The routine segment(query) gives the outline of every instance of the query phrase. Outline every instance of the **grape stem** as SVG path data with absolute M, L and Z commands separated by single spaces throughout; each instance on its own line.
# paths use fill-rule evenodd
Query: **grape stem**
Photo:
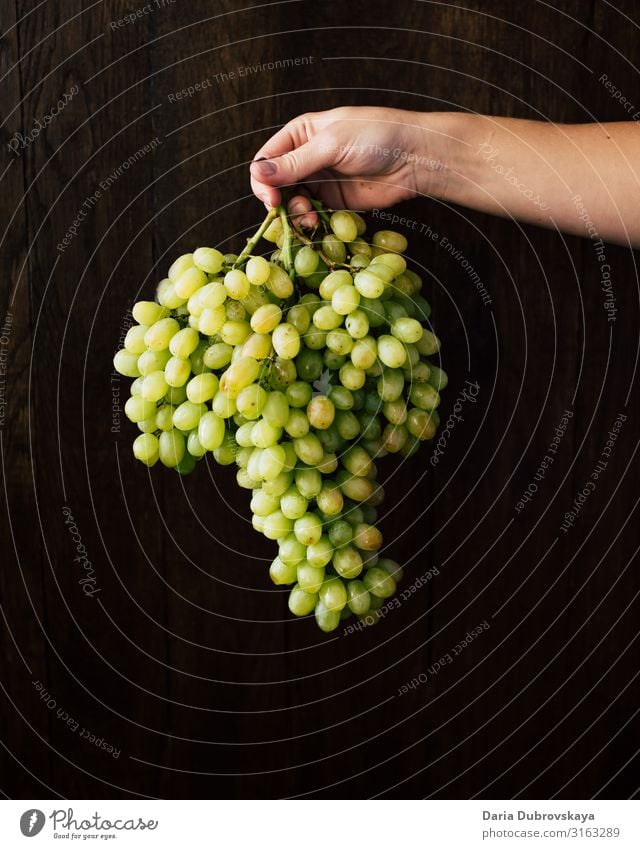
M 295 281 L 295 273 L 293 265 L 292 250 L 292 230 L 285 205 L 279 205 L 278 211 L 283 227 L 283 244 L 281 254 L 284 266 L 292 281 Z
M 296 237 L 304 244 L 314 249 L 329 268 L 333 270 L 340 264 L 335 262 L 325 255 L 320 248 L 316 246 L 317 243 L 307 237 L 302 231 L 297 228 L 295 228 Z M 345 263 L 345 267 L 348 267 Z
M 330 226 L 330 218 L 326 210 L 321 201 L 313 199 L 310 199 L 312 205 L 315 210 L 324 223 L 329 229 Z
M 278 210 L 275 208 L 271 208 L 262 223 L 254 235 L 248 240 L 246 245 L 232 265 L 233 269 L 240 267 L 241 264 L 244 264 L 268 227 L 276 217 Z

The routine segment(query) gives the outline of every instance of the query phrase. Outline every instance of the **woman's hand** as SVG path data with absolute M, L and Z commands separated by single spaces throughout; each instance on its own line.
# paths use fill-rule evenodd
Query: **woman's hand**
M 389 206 L 422 192 L 429 193 L 430 185 L 446 170 L 437 147 L 446 148 L 446 137 L 430 134 L 431 152 L 425 149 L 425 132 L 420 123 L 421 115 L 407 111 L 377 107 L 343 107 L 325 112 L 305 114 L 291 121 L 271 138 L 257 153 L 251 167 L 251 184 L 254 192 L 269 208 L 281 202 L 280 186 L 304 184 L 330 208 L 350 208 L 362 210 Z M 307 227 L 316 223 L 309 201 L 304 195 L 297 195 L 290 200 L 289 209 Z

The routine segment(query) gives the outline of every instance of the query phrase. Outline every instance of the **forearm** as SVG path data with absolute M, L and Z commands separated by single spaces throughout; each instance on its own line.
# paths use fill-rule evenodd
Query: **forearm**
M 604 124 L 560 125 L 544 122 L 451 113 L 428 113 L 421 116 L 420 144 L 431 153 L 418 180 L 420 191 L 468 207 L 593 238 L 640 246 L 640 215 L 637 210 L 640 197 L 640 127 L 633 122 Z

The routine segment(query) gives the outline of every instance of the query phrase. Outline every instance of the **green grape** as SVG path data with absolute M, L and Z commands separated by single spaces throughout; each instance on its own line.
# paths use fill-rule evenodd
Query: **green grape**
M 272 445 L 265 448 L 260 455 L 259 466 L 259 477 L 266 482 L 278 479 L 285 469 L 286 463 L 286 452 L 282 445 Z
M 297 570 L 295 565 L 288 564 L 284 564 L 280 558 L 276 557 L 273 561 L 270 567 L 269 572 L 272 582 L 277 585 L 287 585 L 295 583 L 296 581 Z
M 177 357 L 171 357 L 164 368 L 164 377 L 166 382 L 169 387 L 179 387 L 185 385 L 191 374 L 191 362 L 187 359 L 181 359 Z
M 287 534 L 279 541 L 279 557 L 285 564 L 297 566 L 305 560 L 307 550 L 305 545 L 300 542 L 293 534 Z
M 305 337 L 304 341 L 306 346 L 314 350 L 320 350 L 325 347 L 327 332 L 326 330 L 322 330 L 312 325 L 305 334 Z
M 143 325 L 135 325 L 130 327 L 125 337 L 124 346 L 127 351 L 138 356 L 146 350 L 146 345 L 144 340 L 148 327 Z
M 366 551 L 377 551 L 381 546 L 383 541 L 381 532 L 373 525 L 365 523 L 360 523 L 355 526 L 354 539 L 354 543 L 358 549 Z
M 407 419 L 407 409 L 406 404 L 403 398 L 399 398 L 394 401 L 385 402 L 383 405 L 383 414 L 390 423 L 395 425 L 404 424 Z
M 297 408 L 306 407 L 312 396 L 312 389 L 309 384 L 301 381 L 296 381 L 287 386 L 285 392 L 285 396 L 289 406 Z
M 169 350 L 153 351 L 148 350 L 138 356 L 137 363 L 137 375 L 145 376 L 155 371 L 163 370 L 171 357 Z
M 423 334 L 423 327 L 416 319 L 410 318 L 398 318 L 391 324 L 391 332 L 394 337 L 405 343 L 415 343 L 419 341 Z
M 212 410 L 220 417 L 224 419 L 230 418 L 237 412 L 236 400 L 228 398 L 228 397 L 218 390 L 212 401 Z
M 339 577 L 330 577 L 325 579 L 319 591 L 319 599 L 326 608 L 331 611 L 341 611 L 347 602 L 347 593 L 345 585 Z M 389 577 L 385 572 L 385 577 Z
M 330 562 L 333 555 L 334 548 L 330 541 L 326 536 L 322 535 L 318 541 L 308 546 L 306 555 L 308 564 L 315 568 L 325 567 Z
M 318 330 L 325 331 L 330 331 L 339 327 L 343 321 L 343 316 L 338 314 L 329 304 L 321 307 L 313 314 L 313 323 Z
M 236 400 L 236 404 L 239 412 L 246 418 L 250 420 L 257 419 L 263 411 L 267 401 L 267 393 L 262 387 L 257 384 L 252 384 L 241 390 Z
M 345 324 L 347 331 L 352 338 L 353 339 L 360 340 L 366 337 L 370 328 L 370 322 L 366 313 L 360 309 L 356 309 L 347 316 Z
M 155 423 L 156 429 L 163 431 L 168 431 L 172 429 L 173 425 L 172 419 L 174 408 L 171 404 L 164 404 L 158 408 L 155 417 Z
M 409 434 L 407 428 L 403 425 L 396 425 L 389 423 L 384 429 L 382 435 L 382 440 L 385 450 L 391 453 L 396 453 L 401 450 L 407 441 Z
M 196 458 L 186 451 L 184 455 L 180 461 L 175 467 L 177 472 L 182 475 L 186 475 L 191 473 L 195 467 L 196 463 Z
M 386 230 L 375 232 L 372 239 L 373 246 L 382 248 L 386 251 L 399 254 L 403 253 L 407 250 L 408 244 L 406 238 L 401 234 L 394 231 Z
M 294 262 L 295 273 L 299 276 L 305 278 L 311 275 L 316 271 L 320 257 L 319 254 L 310 247 L 304 246 L 297 253 Z
M 170 267 L 168 273 L 168 279 L 174 283 L 182 273 L 192 267 L 194 263 L 192 253 L 188 253 L 182 255 L 175 260 Z
M 434 333 L 426 329 L 424 329 L 420 339 L 415 344 L 420 355 L 427 357 L 432 356 L 440 350 L 440 341 Z
M 271 480 L 265 479 L 262 485 L 262 490 L 271 497 L 279 498 L 290 486 L 293 480 L 293 475 L 283 468 L 283 470 Z M 282 446 L 277 446 L 274 448 L 279 448 Z
M 200 288 L 205 285 L 208 281 L 207 275 L 200 269 L 192 266 L 181 273 L 179 277 L 173 282 L 174 288 L 176 295 L 185 300 L 187 300 Z
M 318 495 L 322 488 L 322 474 L 315 468 L 305 468 L 301 469 L 297 469 L 295 473 L 295 480 L 297 488 L 304 497 L 308 499 L 314 498 Z
M 293 440 L 293 447 L 296 455 L 303 463 L 313 466 L 320 462 L 324 455 L 324 450 L 321 442 L 315 434 L 309 433 L 301 437 Z
M 293 526 L 293 522 L 285 517 L 279 509 L 273 513 L 265 517 L 263 534 L 268 538 L 274 540 L 280 539 L 287 536 L 291 531 Z
M 366 477 L 370 471 L 371 465 L 371 458 L 365 449 L 358 445 L 354 445 L 343 453 L 341 460 L 343 465 L 351 475 L 358 477 Z
M 133 441 L 133 452 L 135 457 L 146 465 L 151 466 L 155 464 L 159 457 L 159 440 L 153 433 L 142 433 Z
M 353 529 L 350 523 L 343 519 L 341 519 L 331 524 L 328 535 L 331 545 L 337 548 L 347 545 L 353 540 Z
M 347 315 L 354 312 L 358 308 L 360 301 L 360 294 L 354 285 L 348 284 L 339 287 L 333 294 L 331 300 L 332 309 L 339 315 Z
M 277 391 L 273 391 L 266 394 L 266 398 L 261 411 L 263 418 L 271 425 L 275 427 L 284 427 L 289 417 L 290 409 L 285 393 Z
M 337 484 L 332 481 L 326 481 L 321 491 L 317 497 L 317 504 L 319 509 L 327 516 L 336 516 L 340 514 L 343 508 L 344 500 L 342 493 Z
M 351 363 L 347 363 L 340 368 L 339 373 L 340 381 L 343 386 L 351 391 L 354 391 L 363 387 L 366 380 L 366 375 L 364 371 Z
M 420 383 L 412 386 L 409 396 L 411 402 L 417 407 L 423 410 L 431 411 L 438 407 L 440 400 L 440 395 L 434 387 L 427 383 Z
M 280 509 L 286 517 L 294 520 L 302 517 L 307 511 L 308 501 L 299 491 L 294 485 L 282 495 L 280 503 Z
M 303 305 L 299 304 L 290 308 L 287 314 L 287 321 L 296 328 L 301 336 L 303 336 L 309 328 L 311 321 L 311 315 L 308 309 Z
M 213 452 L 214 459 L 221 465 L 230 465 L 234 462 L 237 450 L 236 444 L 232 434 L 226 431 L 222 444 L 216 449 Z
M 197 404 L 187 400 L 178 406 L 173 413 L 173 421 L 174 427 L 184 432 L 192 430 L 198 426 L 200 420 L 206 411 L 206 406 L 203 404 Z
M 353 279 L 354 286 L 362 297 L 369 299 L 375 299 L 380 297 L 383 293 L 385 289 L 385 284 L 383 279 L 369 270 L 370 266 L 365 269 L 361 270 L 356 273 Z
M 225 434 L 225 425 L 224 420 L 211 411 L 208 411 L 203 413 L 198 423 L 198 439 L 205 450 L 212 451 L 222 446 Z
M 162 432 L 159 437 L 159 444 L 158 448 L 159 454 L 159 458 L 162 464 L 170 468 L 177 466 L 183 458 L 185 453 L 186 448 L 184 435 L 175 428 L 169 431 Z
M 446 372 L 437 366 L 430 364 L 429 363 L 430 373 L 426 379 L 429 384 L 435 388 L 437 392 L 439 392 L 447 387 L 448 383 L 448 376 Z
M 354 241 L 358 235 L 358 229 L 356 221 L 350 212 L 344 211 L 333 212 L 330 221 L 331 229 L 340 241 L 349 243 Z
M 318 379 L 321 375 L 323 367 L 323 360 L 320 353 L 305 347 L 301 351 L 297 357 L 295 363 L 298 377 L 307 382 L 312 382 Z
M 354 340 L 347 330 L 341 328 L 329 331 L 326 337 L 326 346 L 333 352 L 340 355 L 346 355 L 350 353 L 354 344 Z
M 319 597 L 315 594 L 307 593 L 296 584 L 289 594 L 288 605 L 290 612 L 296 616 L 305 616 L 313 612 Z
M 390 368 L 398 368 L 402 366 L 407 358 L 407 353 L 402 343 L 397 339 L 390 335 L 383 335 L 378 338 L 377 348 L 378 346 L 378 355 L 382 363 Z
M 197 267 L 208 274 L 218 274 L 221 270 L 225 259 L 223 254 L 219 251 L 213 248 L 201 247 L 195 250 L 192 256 L 193 262 Z
M 193 377 L 189 382 L 186 387 L 187 396 L 188 400 L 196 404 L 201 404 L 212 399 L 218 390 L 219 384 L 218 378 L 213 374 L 209 372 L 204 372 Z
M 241 390 L 255 381 L 259 375 L 260 367 L 258 362 L 252 358 L 247 357 L 244 357 L 231 364 L 223 374 L 220 380 L 220 391 L 229 398 L 236 400 Z
M 341 618 L 340 611 L 329 610 L 322 601 L 318 601 L 314 611 L 316 623 L 321 630 L 328 633 L 336 629 L 340 623 Z
M 299 587 L 303 590 L 308 593 L 314 594 L 318 593 L 325 579 L 325 571 L 324 566 L 316 567 L 312 566 L 307 560 L 303 560 L 297 567 L 297 579 Z
M 138 324 L 148 327 L 152 325 L 161 319 L 168 316 L 168 309 L 153 301 L 139 301 L 134 306 L 132 310 L 133 317 Z
M 329 392 L 329 397 L 337 411 L 348 411 L 353 407 L 354 401 L 352 393 L 342 386 L 332 386 Z
M 296 539 L 305 546 L 308 546 L 317 543 L 322 535 L 322 522 L 314 513 L 308 513 L 294 521 L 293 529 Z
M 335 292 L 344 286 L 351 286 L 353 281 L 350 273 L 346 270 L 338 270 L 330 273 L 324 278 L 319 288 L 319 293 L 325 301 L 330 301 Z
M 157 408 L 155 401 L 145 399 L 140 396 L 131 396 L 126 402 L 124 408 L 125 414 L 130 421 L 134 423 L 141 422 L 151 417 Z
M 299 438 L 304 436 L 308 433 L 310 425 L 307 415 L 301 410 L 294 408 L 290 410 L 289 415 L 284 427 L 287 434 L 293 438 Z
M 224 281 L 224 287 L 229 297 L 238 301 L 244 299 L 249 294 L 251 286 L 250 282 L 246 274 L 241 269 L 232 269 L 225 274 Z
M 275 497 L 270 496 L 265 493 L 263 489 L 256 489 L 253 493 L 250 505 L 252 513 L 265 517 L 276 511 L 279 506 L 279 499 Z
M 190 455 L 197 459 L 198 459 L 206 453 L 206 449 L 202 445 L 198 437 L 198 431 L 192 431 L 187 438 L 187 450 Z
M 317 429 L 327 429 L 333 423 L 335 416 L 335 408 L 333 402 L 326 395 L 317 395 L 308 403 L 306 412 L 308 420 L 311 426 Z
M 347 603 L 350 610 L 357 615 L 366 615 L 370 608 L 370 595 L 363 581 L 359 580 L 350 580 L 347 586 Z
M 260 286 L 265 284 L 269 278 L 270 268 L 268 261 L 264 257 L 258 256 L 250 257 L 245 268 L 245 272 L 249 281 L 252 286 Z
M 346 580 L 350 580 L 357 577 L 363 571 L 363 563 L 362 558 L 357 549 L 352 545 L 348 544 L 336 550 L 333 556 L 332 563 L 338 575 Z
M 412 436 L 420 440 L 425 440 L 432 439 L 435 435 L 437 430 L 437 426 L 432 416 L 426 411 L 418 408 L 414 408 L 409 411 L 407 418 L 407 429 Z
M 166 393 L 169 387 L 165 379 L 164 370 L 159 370 L 152 372 L 144 377 L 141 387 L 141 397 L 145 400 L 155 402 L 159 401 Z
M 396 589 L 396 583 L 393 577 L 385 570 L 377 566 L 375 566 L 366 570 L 364 574 L 363 583 L 370 594 L 383 599 L 388 598 L 394 594 Z

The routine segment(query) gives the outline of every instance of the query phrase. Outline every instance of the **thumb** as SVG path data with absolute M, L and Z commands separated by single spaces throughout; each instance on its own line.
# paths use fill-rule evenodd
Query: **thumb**
M 332 150 L 317 137 L 284 155 L 272 159 L 255 161 L 251 165 L 251 174 L 261 182 L 272 186 L 289 185 L 304 181 L 307 177 L 316 172 L 331 165 L 334 158 Z

